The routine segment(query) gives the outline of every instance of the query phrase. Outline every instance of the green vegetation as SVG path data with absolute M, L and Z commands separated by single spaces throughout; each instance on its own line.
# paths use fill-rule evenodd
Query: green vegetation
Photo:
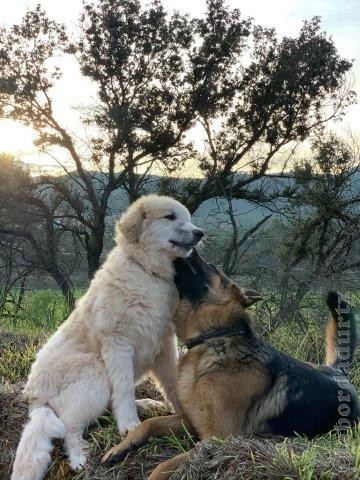
M 4 383 L 8 382 L 12 384 L 25 380 L 29 372 L 32 363 L 35 357 L 36 352 L 51 334 L 64 320 L 69 315 L 69 310 L 63 296 L 59 291 L 50 289 L 35 291 L 29 291 L 25 293 L 21 307 L 17 313 L 16 318 L 12 316 L 12 310 L 8 307 L 6 317 L 0 319 L 0 382 Z M 78 297 L 82 293 L 78 291 Z
M 28 375 L 30 367 L 35 357 L 36 351 L 36 343 L 32 342 L 25 346 L 23 350 L 17 350 L 12 348 L 11 346 L 2 348 L 0 355 L 0 380 L 3 382 L 16 383 L 24 379 Z
M 11 308 L 8 309 L 6 317 L 1 319 L 1 325 L 4 330 L 16 333 L 23 333 L 31 337 L 36 336 L 40 333 L 44 334 L 48 334 L 54 331 L 63 321 L 69 315 L 69 310 L 60 291 L 52 289 L 45 289 L 34 291 L 26 291 L 21 307 L 15 319 L 13 317 Z

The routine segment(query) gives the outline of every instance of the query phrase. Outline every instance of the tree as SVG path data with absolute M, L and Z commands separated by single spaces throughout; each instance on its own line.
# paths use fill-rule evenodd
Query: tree
M 66 239 L 67 229 L 57 223 L 62 198 L 44 190 L 43 185 L 43 179 L 32 178 L 22 165 L 9 155 L 0 155 L 0 234 L 1 244 L 6 245 L 9 253 L 8 259 L 12 262 L 14 255 L 26 273 L 35 272 L 39 274 L 47 273 L 54 279 L 64 296 L 71 309 L 75 301 L 72 287 L 69 277 L 72 262 L 66 254 Z
M 111 193 L 122 187 L 131 202 L 146 190 L 146 180 L 156 164 L 169 171 L 177 170 L 186 158 L 192 158 L 203 174 L 203 178 L 182 182 L 163 181 L 159 186 L 160 191 L 176 196 L 194 212 L 205 200 L 225 195 L 246 200 L 263 206 L 285 193 L 268 188 L 265 181 L 276 156 L 284 147 L 301 142 L 331 119 L 340 118 L 353 96 L 346 86 L 346 75 L 352 63 L 339 57 L 333 42 L 320 29 L 319 18 L 306 22 L 297 37 L 279 40 L 273 30 L 264 29 L 243 18 L 238 9 L 228 9 L 222 0 L 208 0 L 206 17 L 192 20 L 178 14 L 167 16 L 159 0 L 154 0 L 143 9 L 139 0 L 97 0 L 96 4 L 85 1 L 78 40 L 70 43 L 64 27 L 49 19 L 40 6 L 26 14 L 21 24 L 0 31 L 0 111 L 2 116 L 29 124 L 38 134 L 37 145 L 44 150 L 56 147 L 67 153 L 72 165 L 66 176 L 43 179 L 44 188 L 50 188 L 56 198 L 61 199 L 63 228 L 72 231 L 82 243 L 86 251 L 90 278 L 99 266 L 104 241 L 105 219 Z M 54 114 L 52 88 L 60 78 L 59 55 L 74 55 L 83 75 L 91 80 L 97 87 L 97 103 L 82 111 L 83 126 L 90 126 L 90 138 L 85 146 Z M 206 150 L 203 155 L 191 148 L 184 135 L 197 123 L 201 125 L 206 135 Z M 278 159 L 280 171 L 285 167 L 286 158 Z M 250 62 L 244 62 L 244 54 L 250 55 Z
M 193 213 L 206 200 L 225 194 L 257 204 L 264 205 L 286 192 L 269 190 L 266 183 L 260 180 L 272 178 L 270 171 L 275 165 L 280 173 L 287 167 L 288 155 L 283 151 L 286 145 L 291 151 L 313 133 L 321 131 L 330 119 L 340 119 L 348 105 L 354 101 L 354 93 L 348 88 L 346 75 L 352 63 L 340 57 L 332 40 L 321 31 L 319 17 L 304 23 L 297 37 L 278 40 L 275 31 L 256 26 L 249 32 L 249 22 L 241 18 L 239 11 L 226 9 L 221 0 L 208 1 L 208 12 L 206 17 L 196 21 L 197 43 L 193 47 L 190 58 L 191 66 L 189 77 L 193 90 L 194 106 L 198 120 L 202 126 L 206 137 L 206 153 L 198 157 L 198 165 L 205 178 L 187 182 L 178 192 L 179 183 L 164 182 L 163 189 L 185 202 Z M 246 46 L 250 51 L 250 61 L 248 65 L 241 58 Z
M 287 221 L 283 225 L 283 233 L 286 239 L 281 248 L 282 266 L 279 285 L 281 293 L 280 307 L 277 316 L 279 321 L 293 317 L 305 295 L 312 288 L 321 285 L 328 287 L 339 287 L 347 277 L 351 284 L 356 283 L 360 261 L 359 253 L 360 235 L 360 194 L 358 185 L 359 171 L 359 160 L 358 151 L 350 144 L 332 134 L 316 139 L 313 145 L 314 159 L 300 161 L 295 167 L 295 194 L 291 197 L 285 213 Z
M 9 317 L 16 320 L 24 298 L 28 276 L 33 272 L 32 268 L 24 262 L 20 256 L 16 240 L 6 235 L 0 235 L 0 318 Z
M 267 221 L 271 218 L 272 214 L 266 214 L 259 219 L 256 213 L 256 219 L 248 221 L 249 214 L 256 209 L 250 205 L 247 209 L 238 208 L 234 200 L 229 194 L 214 202 L 213 206 L 209 209 L 207 225 L 207 233 L 203 248 L 204 255 L 213 263 L 220 265 L 225 274 L 231 277 L 245 275 L 246 268 L 243 262 L 249 263 L 248 253 L 252 257 L 258 243 L 260 248 L 268 226 Z M 253 272 L 256 268 L 250 260 L 250 267 Z M 247 221 L 243 223 L 243 219 L 246 214 Z M 257 260 L 260 258 L 256 255 Z
M 187 19 L 176 14 L 168 19 L 160 3 L 154 0 L 147 8 L 141 9 L 139 0 L 101 0 L 95 5 L 86 2 L 82 18 L 82 38 L 75 44 L 69 43 L 64 27 L 48 19 L 39 6 L 26 14 L 21 24 L 0 31 L 0 107 L 3 116 L 21 121 L 35 129 L 38 134 L 37 145 L 43 149 L 56 146 L 68 153 L 75 171 L 67 171 L 70 178 L 47 178 L 45 182 L 69 205 L 67 210 L 77 235 L 82 238 L 87 254 L 90 278 L 98 267 L 102 250 L 108 200 L 112 192 L 121 186 L 126 190 L 131 201 L 142 193 L 144 175 L 136 176 L 140 168 L 145 169 L 145 174 L 154 162 L 161 161 L 169 166 L 183 156 L 186 148 L 182 141 L 183 132 L 191 125 L 192 114 L 187 97 L 184 76 L 183 55 L 191 40 L 191 29 Z M 75 55 L 83 75 L 94 81 L 98 91 L 98 101 L 96 108 L 88 109 L 83 113 L 83 124 L 92 126 L 94 132 L 83 154 L 76 136 L 67 130 L 55 116 L 51 89 L 61 76 L 60 69 L 48 61 L 63 53 Z

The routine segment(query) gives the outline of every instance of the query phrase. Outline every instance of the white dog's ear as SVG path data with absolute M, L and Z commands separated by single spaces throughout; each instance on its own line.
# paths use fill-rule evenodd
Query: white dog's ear
M 122 215 L 116 224 L 116 238 L 118 241 L 118 233 L 122 234 L 122 236 L 130 243 L 138 242 L 141 231 L 142 222 L 146 217 L 146 213 L 143 207 L 140 202 L 134 202 Z

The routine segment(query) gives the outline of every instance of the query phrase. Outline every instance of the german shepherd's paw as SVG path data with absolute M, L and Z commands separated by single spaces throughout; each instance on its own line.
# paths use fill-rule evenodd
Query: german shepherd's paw
M 102 458 L 101 463 L 109 466 L 122 461 L 128 454 L 136 451 L 141 445 L 127 439 L 124 440 L 124 441 L 110 449 Z

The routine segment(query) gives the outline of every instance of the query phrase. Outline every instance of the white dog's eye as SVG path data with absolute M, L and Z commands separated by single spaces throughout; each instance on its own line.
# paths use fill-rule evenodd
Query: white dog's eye
M 165 219 L 172 220 L 172 221 L 176 219 L 176 218 L 175 214 L 171 214 L 164 216 Z

